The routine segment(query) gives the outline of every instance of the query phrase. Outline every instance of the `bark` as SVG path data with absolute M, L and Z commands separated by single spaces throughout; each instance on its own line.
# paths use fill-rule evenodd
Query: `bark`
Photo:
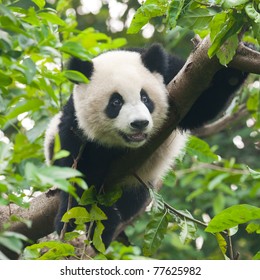
M 242 106 L 238 109 L 238 111 L 233 114 L 229 115 L 226 115 L 212 123 L 205 125 L 204 126 L 192 131 L 193 134 L 199 137 L 207 137 L 211 135 L 215 134 L 222 131 L 234 123 L 240 120 L 244 117 L 248 115 L 248 111 L 244 105 L 240 105 Z
M 205 38 L 196 46 L 194 51 L 189 57 L 183 68 L 173 80 L 167 85 L 171 101 L 171 108 L 169 118 L 158 134 L 148 144 L 141 148 L 122 158 L 114 163 L 105 182 L 105 188 L 111 188 L 125 176 L 130 174 L 134 174 L 136 169 L 141 166 L 144 162 L 164 141 L 176 127 L 180 120 L 184 117 L 203 90 L 207 88 L 214 74 L 222 67 L 216 58 L 209 59 L 207 52 L 210 45 L 210 38 Z M 31 201 L 31 205 L 29 209 L 24 209 L 14 205 L 10 205 L 10 208 L 5 206 L 0 207 L 0 229 L 3 228 L 4 223 L 9 221 L 10 213 L 32 220 L 32 227 L 28 228 L 22 223 L 16 223 L 11 226 L 10 230 L 21 233 L 33 240 L 46 236 L 53 231 L 53 225 L 55 214 L 58 208 L 58 193 L 55 192 L 50 195 L 43 194 Z M 252 50 L 240 44 L 237 53 L 232 61 L 229 65 L 242 71 L 260 74 L 260 53 Z M 128 224 L 122 224 L 119 230 L 123 230 Z

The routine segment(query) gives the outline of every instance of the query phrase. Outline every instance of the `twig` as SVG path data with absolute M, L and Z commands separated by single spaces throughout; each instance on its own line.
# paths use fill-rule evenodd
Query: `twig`
M 206 228 L 207 226 L 208 225 L 194 218 L 189 216 L 182 213 L 178 210 L 174 208 L 170 205 L 164 201 L 163 201 L 165 208 L 182 218 L 184 218 L 202 226 Z M 139 175 L 135 173 L 134 175 L 137 180 L 145 187 L 148 189 L 152 189 L 153 190 L 154 188 L 149 186 L 145 183 Z M 151 182 L 150 185 L 152 186 Z
M 168 203 L 164 202 L 164 206 L 170 211 L 182 218 L 184 218 L 195 223 L 200 225 L 201 226 L 205 228 L 207 227 L 207 224 L 201 221 L 189 216 L 184 214 L 170 205 Z
M 219 166 L 212 164 L 205 163 L 201 163 L 196 166 L 183 170 L 177 170 L 174 171 L 175 175 L 180 176 L 182 176 L 188 173 L 194 172 L 199 170 L 199 171 L 207 169 L 209 169 L 224 172 L 233 174 L 242 175 L 250 175 L 250 172 L 247 170 L 237 169 L 231 168 L 227 168 Z
M 79 151 L 78 155 L 77 155 L 76 159 L 74 159 L 73 163 L 71 168 L 76 169 L 77 169 L 78 163 L 82 155 L 86 145 L 86 144 L 85 140 L 81 145 Z M 63 227 L 60 234 L 60 239 L 63 240 L 66 232 L 67 232 L 67 230 L 68 222 L 64 222 Z M 67 210 L 68 212 L 71 208 L 72 204 L 72 195 L 70 194 L 69 193 L 68 198 Z
M 230 235 L 228 233 L 227 238 L 228 242 L 227 242 L 230 256 L 231 261 L 232 260 L 234 260 L 234 254 L 233 250 L 232 239 Z

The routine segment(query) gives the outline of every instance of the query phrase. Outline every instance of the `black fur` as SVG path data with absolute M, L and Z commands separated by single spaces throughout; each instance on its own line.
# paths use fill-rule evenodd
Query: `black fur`
M 140 94 L 142 102 L 145 104 L 151 114 L 153 113 L 154 109 L 154 103 L 150 98 L 148 94 L 147 94 L 145 90 L 142 89 Z
M 112 94 L 106 107 L 105 112 L 108 118 L 114 119 L 115 118 L 118 116 L 121 109 L 124 103 L 123 97 L 120 94 L 116 92 Z
M 192 129 L 197 128 L 201 126 L 205 123 L 215 118 L 227 103 L 231 95 L 239 88 L 246 78 L 248 74 L 235 69 L 229 68 L 223 68 L 216 73 L 213 79 L 209 88 L 201 94 L 190 110 L 184 118 L 180 123 L 179 126 L 184 129 Z
M 59 134 L 62 148 L 71 152 L 69 157 L 57 160 L 55 164 L 61 166 L 67 166 L 71 167 L 78 155 L 81 144 L 85 141 L 86 145 L 77 167 L 84 175 L 88 186 L 94 185 L 98 192 L 102 186 L 111 164 L 118 158 L 129 151 L 126 149 L 106 148 L 96 143 L 85 139 L 81 130 L 79 129 L 75 114 L 75 110 L 73 101 L 72 95 L 64 108 L 59 127 Z M 188 114 L 184 118 L 179 125 L 181 129 L 192 129 L 201 125 L 214 118 L 225 105 L 230 96 L 244 81 L 247 75 L 230 68 L 222 68 L 214 77 L 210 86 L 195 103 Z M 120 222 L 129 220 L 134 215 L 144 206 L 149 196 L 148 190 L 141 185 L 139 188 L 123 188 L 123 196 L 111 207 L 106 207 L 100 206 L 106 214 L 108 218 L 104 223 L 105 229 L 102 235 L 103 241 L 106 247 L 110 244 L 116 229 Z M 148 49 L 136 49 L 134 50 L 140 52 L 143 63 L 150 71 L 160 73 L 163 77 L 166 85 L 168 84 L 184 65 L 184 61 L 166 53 L 159 45 L 154 45 Z M 110 99 L 104 113 L 110 118 L 116 118 L 124 102 L 122 97 L 118 93 L 114 93 Z M 77 59 L 73 59 L 70 64 L 70 69 L 79 71 L 90 78 L 94 70 L 92 62 L 83 62 Z M 67 209 L 68 194 L 62 192 L 59 212 L 56 219 L 56 226 L 58 233 L 62 228 L 63 224 L 59 221 Z M 154 105 L 146 93 L 142 90 L 140 97 L 146 105 L 151 113 L 154 109 Z M 82 190 L 78 187 L 78 195 L 82 195 Z M 74 200 L 73 206 L 77 204 Z M 69 229 L 73 229 L 73 225 Z
M 94 64 L 90 61 L 83 61 L 75 57 L 73 57 L 70 61 L 68 65 L 68 69 L 71 70 L 78 71 L 85 75 L 89 80 L 92 75 L 94 70 L 93 65 Z M 77 82 L 72 80 L 72 82 L 76 83 Z
M 144 51 L 141 55 L 142 60 L 146 68 L 147 68 L 152 72 L 156 72 L 160 74 L 164 77 L 167 69 L 165 66 L 166 64 L 167 66 L 167 56 L 165 52 L 162 47 L 158 44 L 154 44 L 149 48 Z
M 185 130 L 189 129 L 191 130 L 199 127 L 216 117 L 221 110 L 225 107 L 230 97 L 243 83 L 247 77 L 249 73 L 244 73 L 238 70 L 230 68 L 224 68 L 224 67 L 216 73 L 208 89 L 203 92 L 187 114 L 179 124 L 180 128 Z M 157 72 L 163 75 L 166 86 L 178 73 L 186 62 L 177 57 L 166 53 L 159 44 L 154 44 L 147 50 L 139 50 L 144 64 L 151 72 Z
M 71 167 L 74 161 L 78 157 L 80 147 L 84 140 L 86 144 L 84 151 L 78 163 L 77 169 L 83 173 L 88 186 L 94 185 L 98 193 L 102 185 L 112 162 L 127 152 L 127 150 L 107 148 L 103 147 L 97 143 L 86 140 L 78 126 L 75 114 L 75 110 L 72 95 L 64 108 L 59 127 L 59 133 L 62 149 L 70 151 L 70 156 L 55 161 L 55 165 L 62 166 L 67 166 Z M 124 189 L 121 197 L 113 207 L 98 206 L 104 211 L 108 218 L 109 219 L 103 222 L 105 229 L 102 236 L 103 241 L 106 247 L 111 243 L 114 232 L 118 225 L 123 219 L 127 220 L 142 208 L 148 197 L 148 192 L 145 188 L 141 187 L 140 188 L 130 189 Z M 64 192 L 61 192 L 61 201 L 59 210 L 55 221 L 57 233 L 60 233 L 64 224 L 60 222 L 63 215 L 67 210 L 68 200 L 68 194 Z M 81 188 L 77 188 L 77 193 L 80 197 L 83 192 Z M 68 231 L 72 231 L 74 227 L 73 224 L 68 226 Z M 72 207 L 77 205 L 76 201 L 73 198 Z

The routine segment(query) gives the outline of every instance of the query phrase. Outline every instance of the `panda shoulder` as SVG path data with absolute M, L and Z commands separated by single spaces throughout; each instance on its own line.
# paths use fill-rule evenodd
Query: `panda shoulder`
M 51 120 L 45 133 L 44 146 L 44 151 L 46 162 L 49 166 L 51 161 L 51 160 L 53 152 L 53 148 L 55 136 L 56 135 L 59 133 L 59 125 L 61 121 L 62 113 L 63 112 L 60 112 L 54 116 Z

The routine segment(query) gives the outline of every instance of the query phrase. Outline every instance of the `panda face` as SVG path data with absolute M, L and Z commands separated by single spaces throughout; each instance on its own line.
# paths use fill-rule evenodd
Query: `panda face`
M 151 72 L 143 65 L 140 53 L 127 51 L 112 51 L 101 55 L 93 60 L 93 72 L 89 84 L 80 84 L 75 86 L 73 95 L 76 112 L 76 116 L 80 127 L 88 138 L 102 145 L 110 147 L 129 148 L 137 148 L 145 144 L 149 139 L 162 125 L 167 115 L 168 106 L 167 91 L 161 74 Z
M 153 128 L 153 124 L 152 113 L 154 109 L 154 105 L 153 101 L 149 98 L 148 94 L 142 89 L 140 93 L 136 93 L 137 96 L 125 96 L 125 98 L 117 92 L 113 93 L 111 95 L 105 110 L 107 117 L 114 121 L 114 126 L 118 133 L 118 137 L 119 135 L 128 147 L 137 147 L 143 144 L 147 139 L 149 134 Z

